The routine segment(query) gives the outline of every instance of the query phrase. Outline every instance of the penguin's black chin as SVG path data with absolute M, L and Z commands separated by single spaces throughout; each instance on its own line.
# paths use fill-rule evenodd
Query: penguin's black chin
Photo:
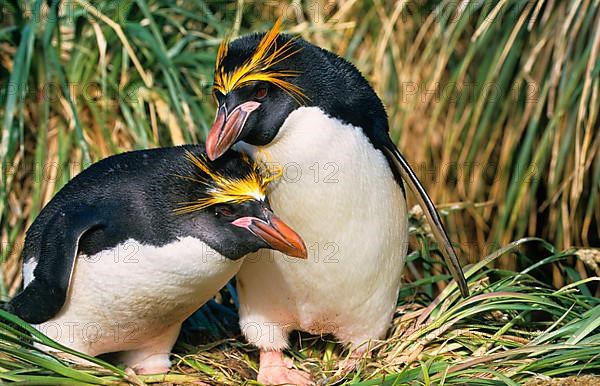
M 206 151 L 209 159 L 213 161 L 218 158 L 230 148 L 238 139 L 251 112 L 257 109 L 261 103 L 254 101 L 247 101 L 234 108 L 232 112 L 228 114 L 226 106 L 222 105 L 218 110 L 217 115 L 206 139 Z

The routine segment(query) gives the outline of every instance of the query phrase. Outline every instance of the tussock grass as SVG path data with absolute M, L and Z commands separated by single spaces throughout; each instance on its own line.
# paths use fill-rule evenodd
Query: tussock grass
M 443 214 L 464 261 L 473 264 L 468 271 L 474 297 L 460 300 L 454 284 L 448 286 L 437 253 L 416 211 L 413 244 L 397 315 L 389 339 L 373 345 L 373 359 L 365 359 L 360 370 L 342 378 L 353 384 L 509 384 L 544 381 L 548 377 L 599 373 L 599 271 L 600 220 L 600 142 L 598 116 L 600 85 L 600 4 L 597 0 L 565 1 L 448 1 L 228 2 L 164 0 L 106 1 L 27 1 L 0 1 L 0 258 L 2 262 L 0 297 L 12 296 L 20 286 L 20 254 L 26 228 L 58 189 L 92 162 L 121 151 L 199 141 L 204 138 L 215 111 L 210 92 L 216 48 L 223 37 L 269 28 L 277 16 L 285 15 L 287 29 L 352 61 L 369 78 L 387 107 L 394 140 L 413 165 Z M 82 368 L 36 350 L 26 332 L 34 333 L 33 341 L 54 344 L 10 316 L 0 312 L 0 380 L 28 384 L 134 384 L 167 382 L 184 383 L 192 376 L 214 384 L 238 384 L 255 376 L 257 353 L 238 339 L 230 339 L 205 346 L 180 345 L 180 363 L 168 377 L 140 377 L 95 359 L 100 368 Z M 346 353 L 329 340 L 301 336 L 291 353 L 319 379 L 336 379 L 336 361 Z M 204 319 L 214 335 L 220 330 L 213 320 Z M 520 238 L 534 235 L 552 242 Z
M 445 276 L 411 283 L 404 287 L 393 327 L 387 340 L 373 343 L 356 371 L 346 375 L 338 371 L 338 364 L 348 354 L 328 338 L 300 337 L 291 352 L 299 365 L 323 382 L 360 385 L 440 384 L 513 385 L 571 375 L 600 374 L 600 299 L 584 294 L 586 285 L 600 279 L 596 277 L 581 280 L 557 290 L 534 278 L 531 273 L 542 266 L 563 260 L 575 251 L 558 251 L 541 239 L 529 238 L 514 242 L 487 256 L 466 271 L 473 296 L 463 300 L 454 282 L 432 300 L 426 290 Z M 172 373 L 162 376 L 139 376 L 95 358 L 90 358 L 69 350 L 67 352 L 94 362 L 98 367 L 73 366 L 67 359 L 41 352 L 31 344 L 35 342 L 58 348 L 62 347 L 10 314 L 0 311 L 0 379 L 25 384 L 54 384 L 77 385 L 100 384 L 134 384 L 166 382 L 182 383 L 201 380 L 210 384 L 242 384 L 255 376 L 257 355 L 254 349 L 235 339 L 213 342 L 203 346 L 181 346 Z M 519 272 L 489 268 L 495 259 L 520 252 L 522 246 L 534 243 L 548 251 L 548 257 L 535 266 Z M 414 252 L 411 256 L 413 262 L 424 257 Z
M 597 1 L 560 2 L 552 1 L 456 1 L 300 3 L 293 2 L 235 3 L 152 0 L 88 2 L 82 0 L 46 1 L 2 2 L 2 27 L 0 31 L 0 179 L 0 229 L 5 282 L 0 287 L 5 293 L 14 293 L 18 286 L 18 258 L 24 230 L 55 191 L 91 162 L 124 150 L 203 140 L 215 110 L 210 94 L 216 47 L 224 36 L 269 28 L 276 16 L 286 16 L 286 28 L 353 61 L 371 81 L 388 108 L 393 137 L 417 171 L 435 201 L 445 210 L 452 238 L 463 248 L 463 260 L 471 262 L 514 239 L 530 235 L 541 236 L 564 249 L 575 246 L 599 245 L 600 139 L 598 135 L 600 7 Z M 582 275 L 586 275 L 585 263 L 573 258 L 569 263 Z M 517 268 L 516 262 L 501 260 L 503 268 Z M 563 285 L 559 271 L 553 273 L 556 287 Z

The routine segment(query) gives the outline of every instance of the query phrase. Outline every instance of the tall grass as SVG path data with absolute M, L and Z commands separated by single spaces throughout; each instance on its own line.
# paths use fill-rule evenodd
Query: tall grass
M 215 110 L 210 93 L 216 46 L 223 36 L 268 28 L 276 17 L 285 15 L 288 29 L 353 61 L 368 76 L 388 108 L 393 137 L 412 163 L 436 202 L 445 210 L 453 239 L 463 250 L 463 261 L 477 262 L 479 254 L 489 252 L 511 240 L 527 235 L 542 236 L 563 248 L 599 244 L 600 137 L 598 133 L 600 16 L 599 1 L 453 1 L 301 3 L 284 1 L 259 3 L 156 1 L 69 1 L 39 1 L 3 2 L 0 35 L 0 157 L 2 161 L 0 195 L 1 258 L 5 262 L 3 292 L 13 292 L 17 287 L 18 257 L 25 228 L 58 188 L 91 162 L 120 151 L 203 140 Z M 585 275 L 584 263 L 576 261 L 576 270 Z M 515 267 L 506 259 L 503 266 Z
M 444 288 L 445 275 L 433 255 L 437 253 L 416 211 L 414 244 L 406 274 L 409 283 L 402 292 L 393 335 L 376 347 L 377 358 L 344 379 L 351 383 L 377 384 L 384 375 L 386 384 L 418 383 L 473 384 L 473 375 L 483 385 L 522 382 L 541 374 L 548 376 L 598 372 L 598 309 L 600 253 L 591 247 L 600 247 L 600 123 L 600 4 L 599 0 L 399 1 L 204 1 L 186 2 L 181 0 L 89 1 L 0 1 L 0 262 L 0 298 L 14 294 L 20 285 L 20 254 L 26 228 L 58 189 L 90 163 L 120 151 L 202 141 L 215 113 L 210 93 L 216 48 L 223 37 L 269 28 L 277 17 L 284 16 L 286 29 L 351 60 L 368 77 L 387 107 L 392 135 L 441 209 L 464 262 L 475 264 L 469 269 L 474 298 L 459 300 L 454 284 Z M 0 380 L 28 384 L 135 384 L 159 382 L 160 378 L 141 378 L 100 362 L 104 370 L 75 370 L 67 361 L 40 353 L 22 331 L 28 327 L 3 312 L 0 316 Z M 217 352 L 186 346 L 179 371 L 166 381 L 185 382 L 188 372 L 196 372 L 212 382 L 236 384 L 255 373 L 255 352 L 235 340 Z M 292 352 L 320 377 L 335 377 L 331 360 L 342 353 L 329 342 L 308 340 Z M 551 243 L 531 241 L 508 244 L 524 236 L 539 236 Z M 33 340 L 49 341 L 35 333 Z
M 401 149 L 416 149 L 411 155 L 417 165 L 424 165 L 425 180 L 431 177 L 430 190 L 439 202 L 460 202 L 464 208 L 463 215 L 449 217 L 461 243 L 498 246 L 518 237 L 535 234 L 548 238 L 563 247 L 590 244 L 600 245 L 598 234 L 600 171 L 600 142 L 598 116 L 600 84 L 600 4 L 596 2 L 493 1 L 489 2 L 443 2 L 431 12 L 414 21 L 423 25 L 408 31 L 402 17 L 411 10 L 377 12 L 383 18 L 404 34 L 400 37 L 392 32 L 372 64 L 383 64 L 385 71 L 372 70 L 373 77 L 390 109 L 392 122 Z M 399 2 L 396 9 L 407 6 Z

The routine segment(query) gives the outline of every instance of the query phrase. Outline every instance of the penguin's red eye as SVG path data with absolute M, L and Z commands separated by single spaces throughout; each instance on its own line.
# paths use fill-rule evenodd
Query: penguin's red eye
M 234 213 L 232 209 L 225 206 L 220 206 L 215 209 L 215 214 L 220 215 L 227 217 L 232 216 Z
M 267 88 L 265 87 L 261 87 L 257 89 L 255 93 L 255 97 L 258 99 L 262 99 L 265 98 L 268 92 Z

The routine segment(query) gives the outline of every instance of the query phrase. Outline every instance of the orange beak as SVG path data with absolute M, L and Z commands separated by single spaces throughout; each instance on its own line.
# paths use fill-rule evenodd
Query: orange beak
M 261 103 L 254 101 L 248 101 L 239 105 L 228 115 L 226 106 L 222 105 L 219 109 L 217 115 L 206 139 L 206 151 L 209 159 L 213 161 L 218 158 L 230 148 L 236 141 L 240 135 L 250 113 L 259 107 Z
M 254 217 L 242 217 L 232 222 L 232 224 L 248 230 L 256 236 L 263 240 L 270 247 L 292 257 L 303 259 L 307 259 L 307 252 L 305 244 L 301 237 L 281 220 L 272 214 L 267 221 Z

